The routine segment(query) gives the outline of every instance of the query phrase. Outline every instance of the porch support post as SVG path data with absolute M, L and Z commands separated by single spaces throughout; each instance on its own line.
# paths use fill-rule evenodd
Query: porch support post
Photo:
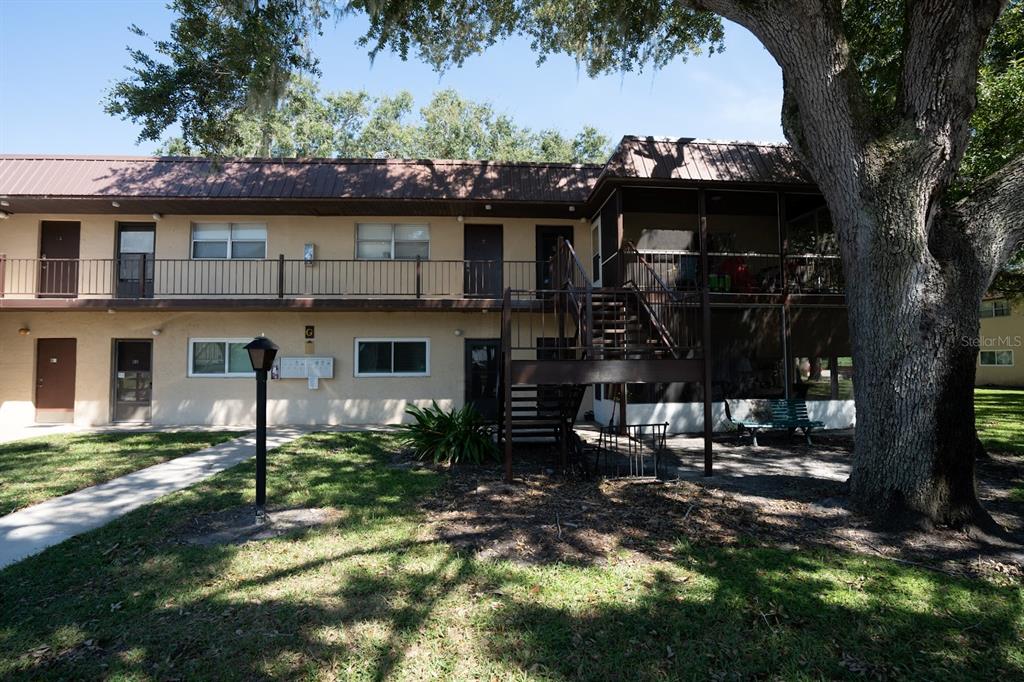
M 503 300 L 502 317 L 502 376 L 504 449 L 504 477 L 506 482 L 511 483 L 513 479 L 512 458 L 512 423 L 511 356 L 512 352 L 511 319 L 511 289 L 506 289 Z
M 709 289 L 708 231 L 705 190 L 701 189 L 698 192 L 698 206 L 700 241 L 701 285 L 703 376 L 703 402 L 704 476 L 711 476 L 713 472 L 713 443 L 712 439 L 713 429 L 711 334 L 711 315 Z
M 781 338 L 784 362 L 783 372 L 784 388 L 784 398 L 791 399 L 791 386 L 793 382 L 790 376 L 793 368 L 793 359 L 790 352 L 791 345 L 789 295 L 789 288 L 787 268 L 788 238 L 787 222 L 784 197 L 781 192 L 776 192 L 779 247 L 780 282 L 782 304 L 781 319 Z
M 627 384 L 624 383 L 619 385 L 619 412 L 620 410 L 618 433 L 624 436 L 627 432 L 628 394 L 627 391 Z

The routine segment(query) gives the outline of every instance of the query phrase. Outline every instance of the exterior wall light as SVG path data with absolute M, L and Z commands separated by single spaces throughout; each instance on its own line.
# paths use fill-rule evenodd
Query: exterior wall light
M 5 220 L 9 218 L 11 214 L 10 213 L 6 211 L 0 210 L 0 220 Z
M 110 205 L 114 208 L 120 208 L 120 203 L 116 201 L 112 201 Z
M 456 329 L 452 332 L 456 337 L 460 337 L 463 336 L 464 332 L 462 329 Z
M 163 215 L 162 214 L 158 212 L 154 212 L 151 217 L 154 221 L 158 221 L 162 219 Z
M 22 327 L 18 329 L 18 334 L 22 336 L 29 336 L 31 333 L 30 329 L 26 326 Z
M 158 328 L 151 330 L 151 335 L 155 337 L 159 336 L 162 332 L 162 330 Z

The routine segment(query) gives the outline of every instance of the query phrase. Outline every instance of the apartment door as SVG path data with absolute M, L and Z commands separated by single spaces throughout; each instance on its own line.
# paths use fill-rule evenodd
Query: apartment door
M 536 230 L 536 236 L 537 286 L 539 290 L 556 288 L 559 284 L 552 281 L 551 259 L 556 255 L 559 237 L 563 238 L 572 245 L 573 239 L 573 228 L 569 226 L 551 226 L 537 225 Z
M 474 225 L 466 224 L 464 230 L 464 246 L 465 272 L 464 292 L 468 296 L 487 298 L 501 298 L 503 289 L 502 276 L 503 246 L 503 230 L 501 225 Z
M 76 297 L 78 292 L 78 278 L 80 246 L 80 223 L 68 221 L 42 221 L 40 231 L 40 263 L 38 295 L 48 297 Z
M 112 401 L 112 422 L 149 422 L 151 418 L 152 380 L 152 340 L 115 340 L 113 352 Z
M 118 273 L 117 290 L 117 298 L 151 298 L 153 293 L 154 252 L 155 240 L 155 223 L 118 223 L 116 256 Z
M 76 365 L 76 339 L 48 339 L 42 338 L 37 340 L 36 353 L 36 379 L 35 402 L 37 421 L 72 421 L 74 413 Z
M 497 418 L 498 410 L 498 385 L 500 369 L 500 339 L 465 339 L 465 402 L 474 406 L 484 419 L 493 420 Z

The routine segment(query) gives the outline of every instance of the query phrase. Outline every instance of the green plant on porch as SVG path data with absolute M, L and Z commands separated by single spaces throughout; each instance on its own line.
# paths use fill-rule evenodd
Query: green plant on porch
M 411 405 L 406 408 L 406 413 L 413 417 L 414 422 L 401 425 L 402 435 L 399 441 L 414 452 L 417 458 L 445 464 L 466 463 L 478 464 L 497 457 L 490 426 L 472 405 L 466 405 L 459 409 L 444 410 L 433 400 L 432 405 L 426 408 Z

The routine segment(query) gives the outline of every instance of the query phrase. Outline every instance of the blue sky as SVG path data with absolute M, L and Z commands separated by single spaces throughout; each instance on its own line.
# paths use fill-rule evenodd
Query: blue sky
M 372 65 L 365 52 L 355 45 L 364 25 L 361 19 L 349 18 L 336 26 L 330 25 L 316 45 L 323 72 L 321 87 L 326 90 L 365 89 L 376 95 L 408 89 L 422 105 L 436 89 L 450 87 L 475 100 L 486 101 L 524 125 L 573 132 L 586 123 L 595 126 L 614 139 L 626 134 L 682 136 L 725 139 L 780 140 L 781 73 L 774 61 L 749 33 L 734 25 L 727 25 L 726 53 L 680 61 L 660 71 L 612 75 L 590 80 L 569 57 L 553 57 L 538 67 L 526 40 L 514 40 L 498 45 L 460 68 L 439 74 L 420 62 L 382 54 Z M 156 145 L 150 142 L 136 143 L 138 127 L 105 114 L 100 103 L 109 84 L 122 76 L 127 60 L 126 45 L 145 47 L 146 42 L 128 33 L 127 26 L 133 22 L 155 36 L 166 35 L 172 17 L 163 0 L 0 0 L 0 153 L 150 154 Z

